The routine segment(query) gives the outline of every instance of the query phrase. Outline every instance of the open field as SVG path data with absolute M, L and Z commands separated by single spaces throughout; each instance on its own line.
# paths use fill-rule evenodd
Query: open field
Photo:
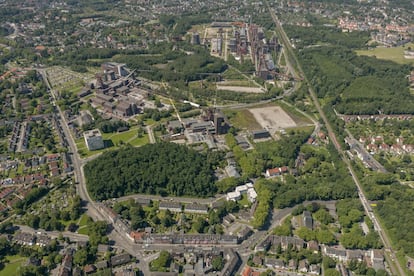
M 18 275 L 19 268 L 26 262 L 27 258 L 16 255 L 17 256 L 6 256 L 6 259 L 10 262 L 4 265 L 6 266 L 0 271 L 0 276 L 7 276 L 14 275 Z
M 245 109 L 237 111 L 231 110 L 224 111 L 224 112 L 229 119 L 232 125 L 234 125 L 236 128 L 248 130 L 256 130 L 261 129 L 261 125 L 257 122 L 253 115 L 249 110 Z
M 273 134 L 278 130 L 288 128 L 292 128 L 298 126 L 295 122 L 281 107 L 277 106 L 272 107 L 254 108 L 249 110 L 253 115 L 256 120 L 262 127 L 262 128 L 266 129 Z
M 378 47 L 374 49 L 370 50 L 358 50 L 355 52 L 359 55 L 375 56 L 380 59 L 390 60 L 401 64 L 409 64 L 414 65 L 414 59 L 405 59 L 404 56 L 404 50 L 408 50 L 408 47 L 414 48 L 414 43 L 410 43 L 404 46 L 388 48 L 386 47 Z

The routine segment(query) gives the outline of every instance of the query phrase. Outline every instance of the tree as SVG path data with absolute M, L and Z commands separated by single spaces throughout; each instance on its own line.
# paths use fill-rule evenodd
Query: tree
M 316 232 L 316 238 L 319 243 L 321 243 L 329 245 L 336 243 L 336 240 L 334 235 L 328 230 L 320 230 Z
M 163 268 L 166 268 L 170 266 L 171 258 L 170 254 L 167 251 L 163 250 L 162 252 L 161 250 L 159 257 L 153 261 L 151 263 L 151 270 L 154 271 L 163 271 Z
M 217 271 L 221 271 L 224 266 L 224 260 L 222 256 L 214 256 L 212 260 L 212 264 L 213 270 Z
M 334 220 L 333 218 L 326 209 L 322 208 L 313 214 L 313 217 L 318 221 L 325 225 L 329 225 L 328 224 L 333 222 Z
M 306 227 L 301 227 L 295 231 L 298 236 L 306 241 L 314 240 L 315 238 L 315 232 L 310 229 L 309 229 Z
M 322 264 L 324 269 L 326 270 L 330 268 L 334 268 L 336 267 L 336 263 L 335 260 L 329 257 L 325 256 L 324 258 L 323 256 Z
M 85 265 L 87 263 L 88 259 L 88 252 L 86 248 L 81 248 L 76 251 L 73 258 L 73 262 L 78 265 L 81 266 Z
M 194 231 L 198 232 L 199 233 L 204 233 L 204 229 L 207 225 L 205 219 L 201 217 L 198 217 L 195 222 L 194 222 L 192 227 Z

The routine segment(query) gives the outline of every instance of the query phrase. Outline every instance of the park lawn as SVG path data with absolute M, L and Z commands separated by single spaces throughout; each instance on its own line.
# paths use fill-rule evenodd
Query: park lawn
M 4 268 L 1 270 L 0 271 L 0 276 L 18 275 L 19 268 L 27 261 L 27 258 L 26 257 L 22 257 L 18 255 L 15 255 L 11 256 L 6 256 L 6 260 L 10 261 L 8 262 L 10 263 L 6 263 Z
M 125 143 L 126 143 L 135 136 L 137 135 L 137 130 L 138 129 L 134 128 L 127 131 L 118 133 L 103 133 L 102 136 L 104 140 L 111 140 L 114 145 L 118 145 L 121 141 Z
M 138 147 L 149 143 L 149 138 L 147 134 L 145 135 L 141 138 L 139 138 L 137 137 L 130 141 L 128 143 L 135 147 Z
M 408 50 L 408 47 L 414 48 L 414 43 L 410 43 L 405 46 L 393 47 L 388 48 L 386 47 L 377 47 L 373 49 L 367 50 L 358 50 L 355 52 L 359 55 L 375 56 L 380 59 L 390 60 L 401 64 L 409 64 L 414 65 L 414 59 L 405 59 L 404 56 L 404 50 Z

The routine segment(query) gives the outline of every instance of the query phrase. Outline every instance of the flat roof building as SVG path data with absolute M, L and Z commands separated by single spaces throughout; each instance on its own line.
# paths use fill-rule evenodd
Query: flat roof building
M 104 148 L 104 144 L 102 136 L 99 130 L 100 129 L 92 129 L 94 130 L 86 131 L 84 133 L 84 137 L 85 143 L 90 151 Z

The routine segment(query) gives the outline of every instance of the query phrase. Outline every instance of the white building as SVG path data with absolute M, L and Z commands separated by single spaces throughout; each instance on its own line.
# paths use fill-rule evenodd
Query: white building
M 256 190 L 255 192 L 254 188 L 252 188 L 247 191 L 248 200 L 252 203 L 254 203 L 256 201 L 257 195 Z
M 241 197 L 241 196 L 240 192 L 234 191 L 236 192 L 231 192 L 227 193 L 226 198 L 227 201 L 231 201 L 229 200 L 235 201 L 239 200 Z
M 247 194 L 248 198 L 248 200 L 252 203 L 256 201 L 257 195 L 257 194 L 252 183 L 247 183 L 243 185 L 241 185 L 236 187 L 234 192 L 231 192 L 227 193 L 226 197 L 227 201 L 231 200 L 236 201 L 241 199 L 241 195 L 243 194 Z
M 100 129 L 92 129 L 94 130 L 86 131 L 84 133 L 84 137 L 85 143 L 90 151 L 104 148 L 104 144 L 102 136 L 99 130 Z

